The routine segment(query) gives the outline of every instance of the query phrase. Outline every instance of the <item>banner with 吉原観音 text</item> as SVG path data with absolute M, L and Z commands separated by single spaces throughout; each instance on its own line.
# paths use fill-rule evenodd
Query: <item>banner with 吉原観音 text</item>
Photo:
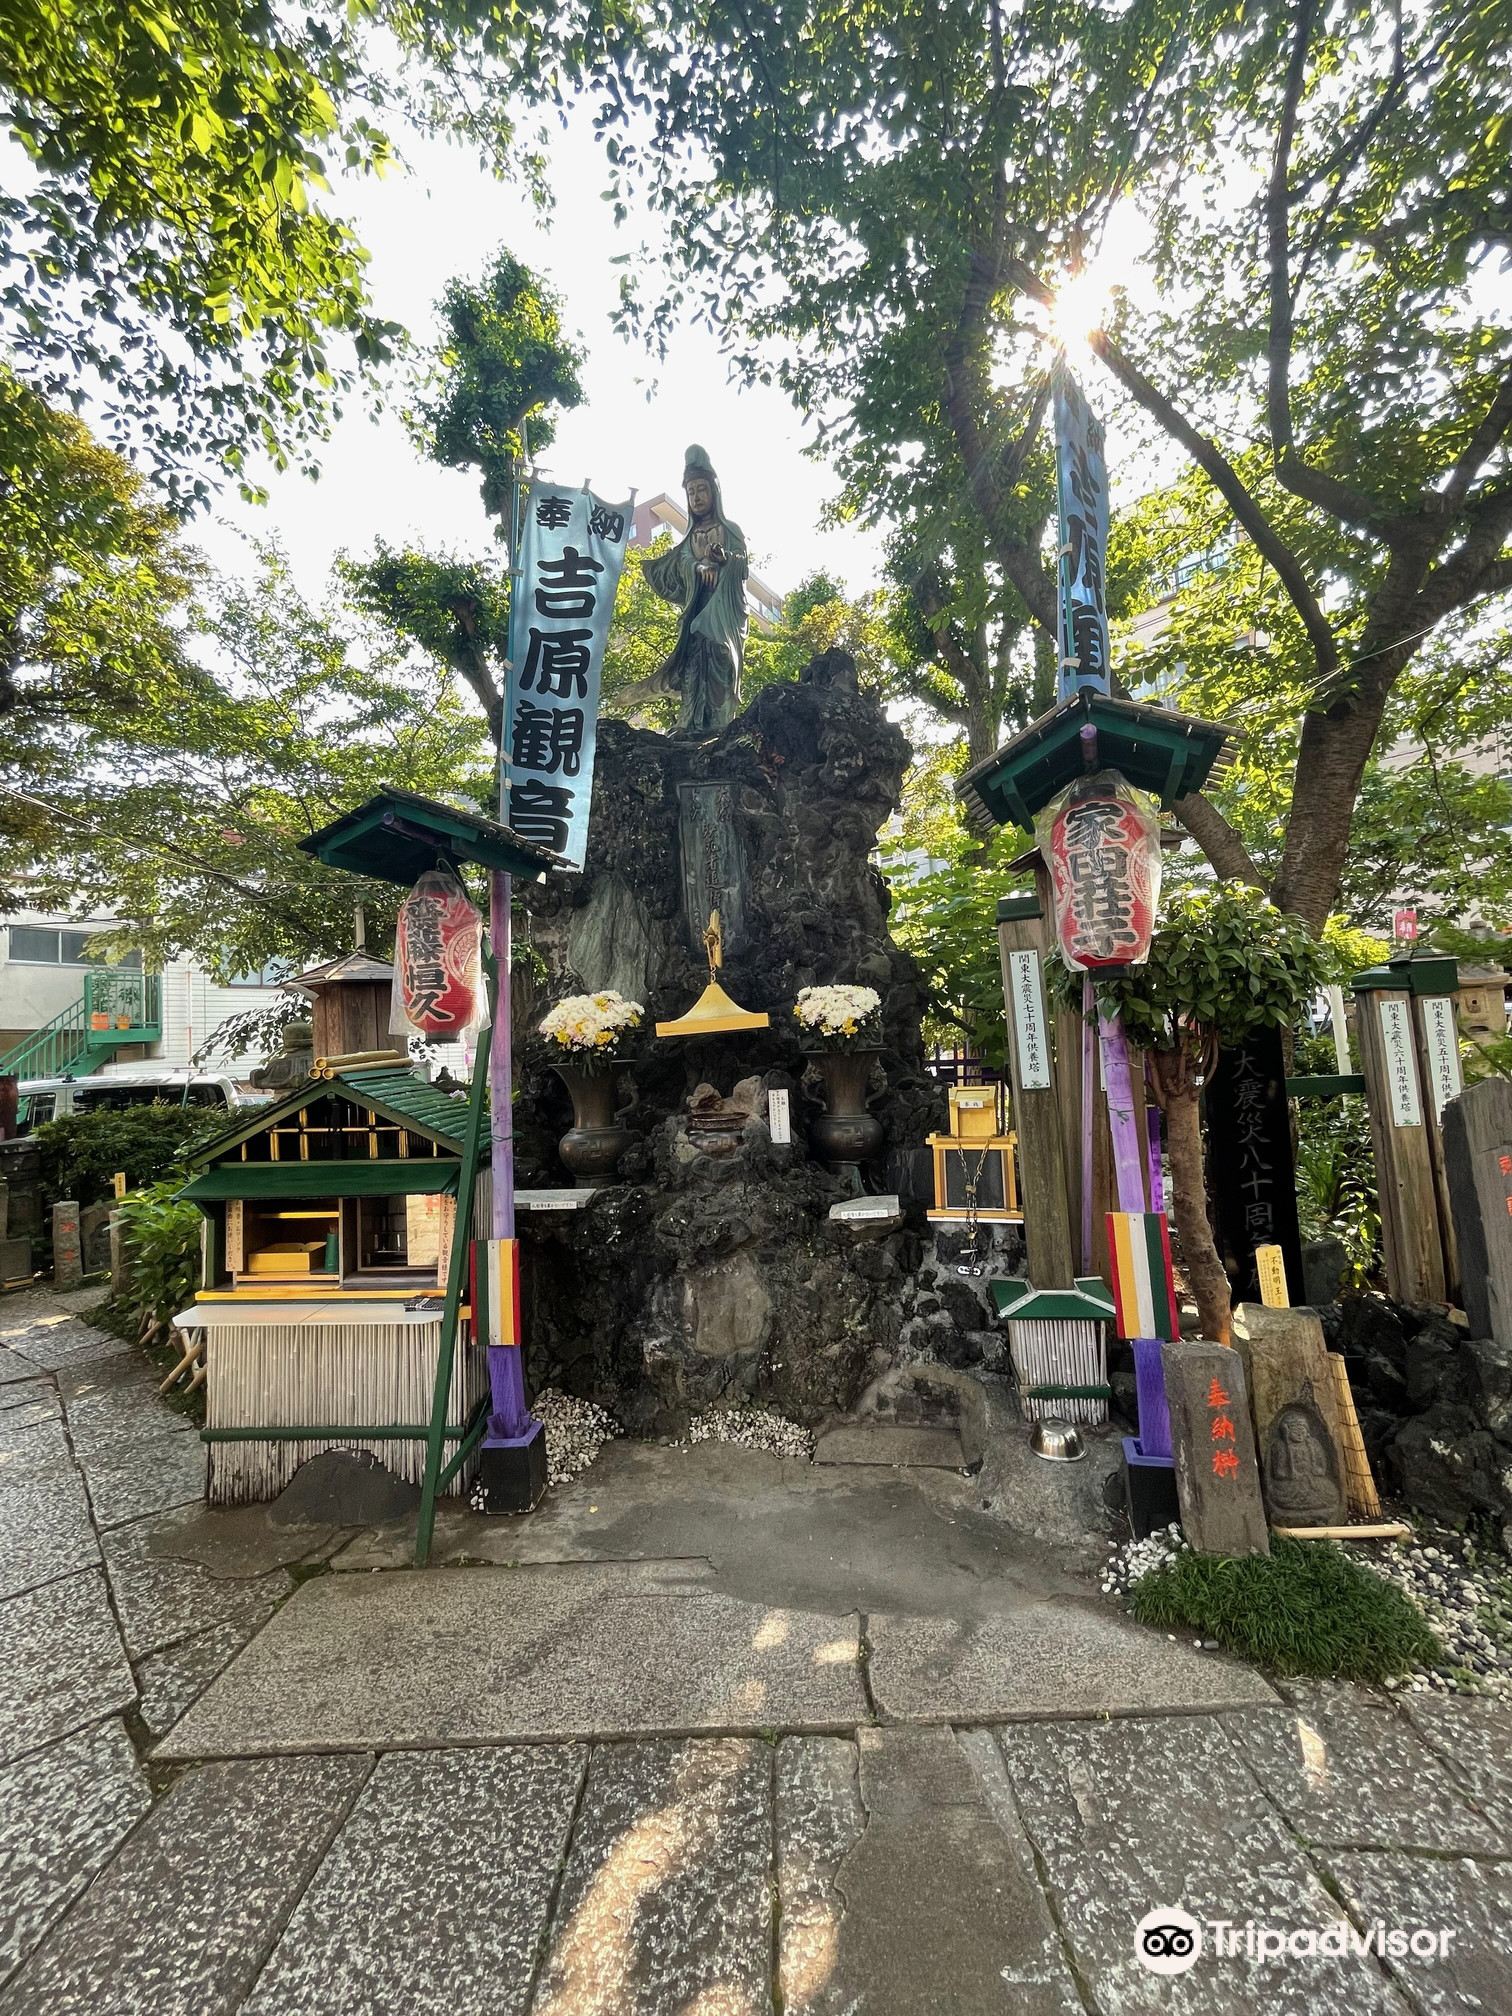
M 1052 382 L 1060 527 L 1059 579 L 1061 614 L 1059 697 L 1064 701 L 1084 689 L 1106 694 L 1110 689 L 1110 656 L 1105 594 L 1105 575 L 1109 509 L 1103 426 L 1094 416 L 1079 386 L 1061 361 L 1055 368 Z
M 631 504 L 605 505 L 589 491 L 535 479 L 527 486 L 510 625 L 510 656 L 500 817 L 517 835 L 560 854 L 575 869 L 583 866 L 591 801 L 601 669 L 631 522 Z

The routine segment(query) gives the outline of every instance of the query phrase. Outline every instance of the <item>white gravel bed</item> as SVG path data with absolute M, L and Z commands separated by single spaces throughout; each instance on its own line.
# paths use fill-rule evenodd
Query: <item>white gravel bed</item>
M 1415 1602 L 1446 1647 L 1446 1664 L 1385 1683 L 1393 1690 L 1472 1693 L 1512 1702 L 1512 1566 L 1505 1558 L 1480 1550 L 1462 1535 L 1424 1526 L 1411 1540 L 1398 1543 L 1354 1543 L 1344 1549 L 1403 1591 Z
M 698 1417 L 692 1424 L 682 1446 L 711 1441 L 735 1445 L 778 1455 L 812 1459 L 816 1440 L 809 1431 L 769 1408 L 748 1405 L 711 1410 Z

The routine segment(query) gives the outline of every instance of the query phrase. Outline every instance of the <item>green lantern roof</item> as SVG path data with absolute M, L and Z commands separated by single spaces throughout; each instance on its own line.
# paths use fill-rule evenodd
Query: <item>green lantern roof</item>
M 301 849 L 330 866 L 409 887 L 442 859 L 453 866 L 468 862 L 530 880 L 539 880 L 547 870 L 568 865 L 561 856 L 524 838 L 480 813 L 448 805 L 395 787 L 383 786 L 375 796 L 297 844 Z
M 1167 709 L 1084 690 L 1042 716 L 957 780 L 955 790 L 969 824 L 981 832 L 1011 824 L 1032 832 L 1034 815 L 1065 787 L 1087 772 L 1083 729 L 1096 730 L 1096 769 L 1111 768 L 1156 797 L 1165 809 L 1223 768 L 1228 727 Z

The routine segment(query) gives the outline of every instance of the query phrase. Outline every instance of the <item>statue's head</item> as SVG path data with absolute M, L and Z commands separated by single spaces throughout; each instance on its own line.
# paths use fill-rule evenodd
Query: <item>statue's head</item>
M 695 522 L 722 515 L 718 481 L 706 451 L 696 444 L 687 450 L 683 480 L 689 515 Z

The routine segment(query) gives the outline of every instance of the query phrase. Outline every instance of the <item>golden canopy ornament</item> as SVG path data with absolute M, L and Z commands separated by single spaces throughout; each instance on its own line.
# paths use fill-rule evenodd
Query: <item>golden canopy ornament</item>
M 719 912 L 714 910 L 702 938 L 708 962 L 709 982 L 697 1001 L 684 1016 L 670 1021 L 658 1021 L 655 1026 L 657 1038 L 692 1037 L 770 1027 L 769 1013 L 744 1011 L 717 982 L 717 970 L 724 964 Z

